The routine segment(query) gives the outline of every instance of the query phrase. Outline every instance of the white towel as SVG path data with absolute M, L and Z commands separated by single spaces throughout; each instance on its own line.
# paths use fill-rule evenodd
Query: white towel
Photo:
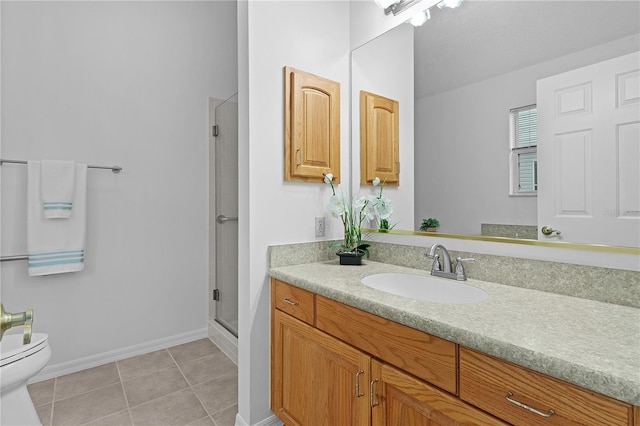
M 86 164 L 75 164 L 75 180 L 73 200 L 73 214 L 70 218 L 63 220 L 44 218 L 41 200 L 41 164 L 37 161 L 28 161 L 27 218 L 27 232 L 28 270 L 30 276 L 44 275 L 80 271 L 84 269 L 84 254 L 86 227 L 86 201 L 87 189 L 86 182 L 87 168 Z
M 71 161 L 63 161 L 43 160 L 41 163 L 41 193 L 43 213 L 45 218 L 71 218 L 75 185 L 75 163 Z

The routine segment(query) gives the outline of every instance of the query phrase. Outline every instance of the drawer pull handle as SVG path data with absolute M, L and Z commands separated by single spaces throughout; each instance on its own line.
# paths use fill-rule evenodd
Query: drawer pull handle
M 534 413 L 545 418 L 549 418 L 555 414 L 555 412 L 553 409 L 549 409 L 547 413 L 545 413 L 527 405 L 520 402 L 512 398 L 514 393 L 508 392 L 506 396 L 507 401 L 519 407 Z
M 288 304 L 291 305 L 295 306 L 299 305 L 299 302 L 292 301 L 287 298 L 286 297 L 283 301 Z
M 355 374 L 355 387 L 356 397 L 358 398 L 364 396 L 364 395 L 365 394 L 360 392 L 359 379 L 359 375 L 364 373 L 364 371 L 362 369 Z
M 379 405 L 379 402 L 375 402 L 374 399 L 374 387 L 375 383 L 379 381 L 379 379 L 375 379 L 370 382 L 370 407 L 372 407 L 372 408 Z

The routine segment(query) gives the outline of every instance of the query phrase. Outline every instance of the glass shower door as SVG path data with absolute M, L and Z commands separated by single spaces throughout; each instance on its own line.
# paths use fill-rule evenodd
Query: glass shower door
M 215 200 L 215 283 L 216 287 L 215 302 L 215 320 L 234 335 L 238 336 L 238 108 L 237 94 L 223 102 L 215 108 Z

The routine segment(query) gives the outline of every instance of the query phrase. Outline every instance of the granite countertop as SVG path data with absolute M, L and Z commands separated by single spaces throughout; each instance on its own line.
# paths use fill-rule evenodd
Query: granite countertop
M 428 275 L 426 271 L 365 260 L 362 266 L 340 266 L 337 260 L 271 268 L 269 273 L 272 277 L 337 301 L 499 358 L 629 403 L 640 406 L 640 309 L 470 279 L 466 283 L 485 290 L 489 296 L 481 302 L 461 305 L 426 302 L 394 295 L 367 287 L 359 281 L 365 276 L 385 272 L 403 272 Z

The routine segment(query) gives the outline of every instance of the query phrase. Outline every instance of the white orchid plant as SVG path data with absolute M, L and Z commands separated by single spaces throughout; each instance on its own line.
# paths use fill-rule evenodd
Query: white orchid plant
M 395 224 L 391 226 L 389 224 L 389 219 L 393 211 L 393 207 L 389 198 L 383 196 L 383 192 L 384 182 L 381 183 L 380 178 L 376 177 L 373 181 L 373 186 L 375 187 L 380 186 L 380 191 L 378 196 L 373 198 L 372 201 L 373 213 L 378 222 L 378 229 L 381 231 L 387 231 L 394 228 Z
M 348 201 L 344 194 L 337 195 L 333 183 L 333 176 L 330 172 L 324 175 L 324 182 L 331 186 L 332 192 L 327 208 L 329 212 L 333 217 L 340 218 L 343 224 L 344 230 L 344 240 L 331 244 L 331 247 L 339 247 L 341 252 L 348 252 L 356 254 L 365 254 L 368 258 L 369 254 L 368 248 L 370 244 L 363 241 L 362 223 L 365 220 L 372 222 L 377 219 L 378 223 L 379 229 L 384 230 L 390 229 L 388 220 L 393 210 L 391 202 L 388 198 L 383 196 L 382 191 L 384 184 L 380 185 L 380 179 L 376 177 L 373 182 L 373 186 L 380 186 L 380 191 L 378 195 L 370 195 L 364 196 Z
M 369 199 L 366 197 L 361 197 L 349 203 L 343 194 L 337 195 L 333 184 L 333 176 L 330 172 L 324 175 L 324 182 L 331 186 L 332 192 L 327 208 L 333 217 L 340 218 L 342 221 L 344 229 L 344 236 L 343 241 L 334 242 L 330 247 L 340 247 L 338 253 L 343 252 L 348 252 L 357 255 L 363 254 L 369 256 L 368 248 L 371 244 L 363 242 L 362 223 L 369 214 Z

